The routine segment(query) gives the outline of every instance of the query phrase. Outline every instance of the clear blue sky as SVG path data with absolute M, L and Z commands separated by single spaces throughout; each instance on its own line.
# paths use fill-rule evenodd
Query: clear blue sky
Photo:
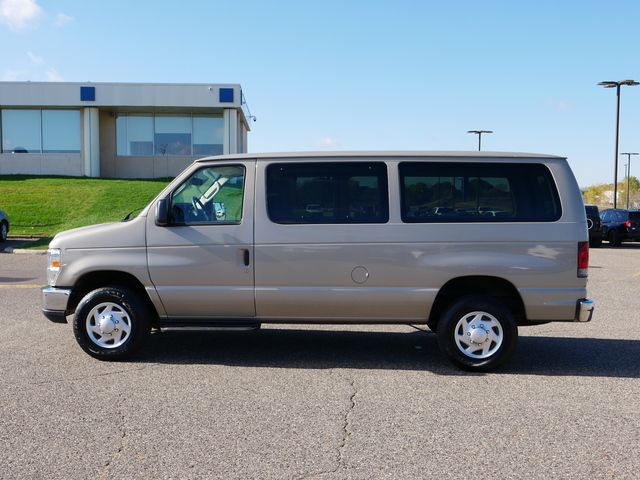
M 601 80 L 640 79 L 640 0 L 598 1 L 369 1 L 142 1 L 0 0 L 0 80 L 39 80 L 145 82 L 240 83 L 256 120 L 249 138 L 249 151 L 393 149 L 442 150 L 472 150 L 478 147 L 476 137 L 465 132 L 471 129 L 495 130 L 494 134 L 483 137 L 483 149 L 561 154 L 568 157 L 581 186 L 612 181 L 615 116 L 615 91 L 595 86 Z M 620 151 L 640 151 L 640 86 L 623 88 Z M 640 176 L 640 157 L 635 158 L 631 173 Z M 620 180 L 624 176 L 623 159 L 620 164 Z

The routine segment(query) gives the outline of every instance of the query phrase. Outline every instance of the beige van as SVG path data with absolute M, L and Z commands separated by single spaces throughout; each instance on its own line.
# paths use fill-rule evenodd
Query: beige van
M 532 154 L 477 152 L 335 152 L 219 156 L 197 160 L 164 189 L 137 217 L 121 222 L 85 227 L 60 233 L 52 240 L 48 254 L 48 286 L 42 290 L 43 312 L 53 322 L 65 322 L 70 314 L 76 339 L 86 353 L 103 360 L 123 359 L 140 348 L 152 329 L 254 329 L 264 323 L 425 324 L 437 333 L 439 346 L 461 368 L 485 370 L 504 362 L 517 346 L 518 326 L 558 321 L 590 321 L 595 304 L 586 298 L 588 239 L 585 212 L 578 186 L 565 158 Z

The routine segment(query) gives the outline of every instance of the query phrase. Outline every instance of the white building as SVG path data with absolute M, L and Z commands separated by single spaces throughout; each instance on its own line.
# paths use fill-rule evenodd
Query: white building
M 210 155 L 246 152 L 249 123 L 244 112 L 241 87 L 235 84 L 147 84 L 44 82 L 0 82 L 0 174 L 56 175 L 127 178 L 153 178 L 174 176 L 196 158 Z

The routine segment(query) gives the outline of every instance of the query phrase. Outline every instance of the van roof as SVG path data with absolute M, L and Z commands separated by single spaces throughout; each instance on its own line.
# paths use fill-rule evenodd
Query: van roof
M 507 152 L 475 151 L 317 151 L 313 152 L 287 152 L 253 153 L 236 154 L 204 157 L 194 161 L 201 162 L 214 160 L 245 159 L 252 159 L 261 160 L 289 158 L 342 158 L 346 157 L 357 158 L 385 157 L 420 158 L 430 157 L 437 158 L 465 158 L 470 160 L 479 158 L 486 159 L 500 159 L 504 158 L 521 159 L 543 159 L 566 160 L 566 157 L 552 155 L 529 153 Z

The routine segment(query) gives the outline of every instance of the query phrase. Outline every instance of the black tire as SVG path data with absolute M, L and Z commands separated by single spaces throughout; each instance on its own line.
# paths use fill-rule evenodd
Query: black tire
M 4 242 L 7 240 L 9 227 L 7 222 L 3 220 L 0 224 L 0 242 Z
M 97 289 L 90 292 L 81 300 L 76 309 L 73 322 L 74 335 L 81 348 L 90 355 L 100 360 L 115 361 L 126 359 L 138 351 L 150 334 L 151 314 L 148 307 L 138 294 L 128 289 L 116 286 L 110 286 Z M 93 327 L 100 331 L 101 326 L 96 324 L 96 319 L 105 312 L 106 324 L 105 329 L 115 329 L 110 333 L 100 333 L 89 330 Z M 117 327 L 126 325 L 126 328 L 119 328 Z M 130 329 L 126 334 L 125 329 Z
M 488 371 L 505 362 L 512 354 L 517 344 L 518 336 L 517 324 L 511 312 L 501 303 L 492 297 L 471 295 L 463 297 L 449 306 L 438 323 L 437 335 L 440 348 L 456 366 L 468 371 Z M 473 336 L 482 343 L 466 342 L 457 338 L 466 339 Z M 465 332 L 466 328 L 473 327 L 478 319 L 482 325 Z M 467 354 L 462 350 L 466 344 Z M 486 346 L 487 352 L 480 351 Z
M 609 233 L 608 238 L 610 246 L 618 247 L 621 243 L 620 235 L 617 230 L 611 230 Z

